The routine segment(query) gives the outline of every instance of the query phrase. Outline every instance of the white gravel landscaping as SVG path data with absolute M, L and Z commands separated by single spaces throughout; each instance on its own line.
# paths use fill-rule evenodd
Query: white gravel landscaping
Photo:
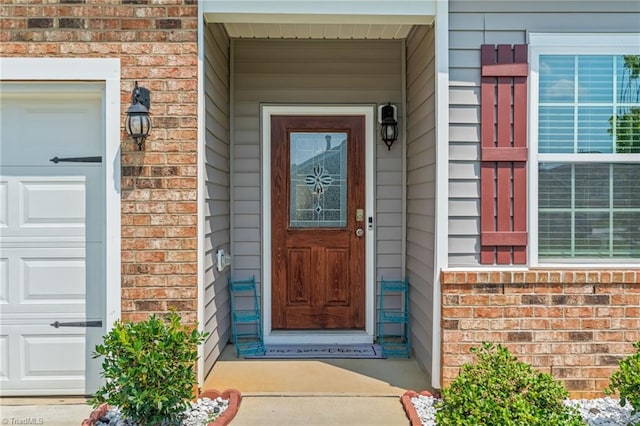
M 624 408 L 619 405 L 619 400 L 607 397 L 606 398 L 573 400 L 566 401 L 566 404 L 576 407 L 589 426 L 626 426 L 629 424 L 636 425 L 640 424 L 640 414 L 636 414 L 635 416 L 631 416 L 632 407 L 627 403 Z
M 577 408 L 588 426 L 615 426 L 640 425 L 640 414 L 631 417 L 632 408 L 628 403 L 624 408 L 620 407 L 618 399 L 606 397 L 605 398 L 574 400 L 566 400 L 566 404 Z M 424 396 L 420 395 L 411 399 L 412 404 L 421 420 L 423 426 L 436 426 L 435 418 L 436 410 L 433 406 L 440 400 L 431 396 Z
M 190 403 L 190 407 L 186 410 L 182 421 L 179 426 L 206 426 L 225 411 L 228 408 L 229 400 L 218 397 L 214 400 L 207 398 L 202 398 Z M 139 426 L 136 422 L 123 418 L 117 408 L 112 408 L 107 413 L 95 426 Z M 178 426 L 174 423 L 166 422 L 158 426 Z

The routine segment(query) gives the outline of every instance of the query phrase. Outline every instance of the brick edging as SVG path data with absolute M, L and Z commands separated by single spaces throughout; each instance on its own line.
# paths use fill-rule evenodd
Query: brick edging
M 209 389 L 202 392 L 199 396 L 199 398 L 207 398 L 214 400 L 219 397 L 229 400 L 229 404 L 226 410 L 212 422 L 210 422 L 208 426 L 225 426 L 230 423 L 238 412 L 242 397 L 240 391 L 235 389 L 228 389 L 222 392 L 214 389 Z
M 420 396 L 433 396 L 429 391 L 423 391 L 419 393 L 409 390 L 402 395 L 401 399 L 401 403 L 410 422 L 411 426 L 421 426 L 422 424 L 420 418 L 411 401 L 412 398 Z

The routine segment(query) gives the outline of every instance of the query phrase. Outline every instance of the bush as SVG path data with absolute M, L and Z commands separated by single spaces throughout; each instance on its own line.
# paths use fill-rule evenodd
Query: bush
M 478 358 L 476 364 L 464 364 L 459 375 L 450 386 L 442 390 L 442 399 L 435 417 L 439 426 L 455 425 L 546 426 L 565 426 L 584 425 L 582 418 L 575 409 L 565 406 L 563 402 L 569 395 L 565 388 L 548 374 L 537 372 L 529 365 L 519 361 L 505 348 L 500 345 L 496 346 L 490 343 L 483 343 L 481 348 L 471 348 Z
M 179 315 L 173 312 L 167 316 L 167 323 L 153 315 L 148 320 L 135 323 L 116 322 L 113 328 L 103 339 L 103 344 L 95 346 L 94 358 L 104 356 L 102 366 L 105 383 L 97 392 L 90 402 L 95 407 L 105 402 L 118 408 L 124 417 L 132 420 L 141 425 L 154 425 L 178 422 L 188 403 L 192 399 L 196 377 L 194 368 L 197 358 L 197 346 L 203 342 L 206 335 L 181 324 Z
M 605 393 L 611 394 L 619 391 L 620 399 L 620 405 L 625 406 L 628 400 L 632 408 L 632 416 L 640 412 L 640 340 L 633 345 L 637 349 L 636 353 L 629 356 L 619 362 L 619 369 L 614 372 L 611 377 L 609 387 L 605 389 Z

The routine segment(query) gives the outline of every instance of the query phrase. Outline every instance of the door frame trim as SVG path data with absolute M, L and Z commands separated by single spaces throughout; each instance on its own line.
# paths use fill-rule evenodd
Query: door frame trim
M 271 279 L 272 275 L 271 260 L 271 137 L 271 115 L 295 115 L 304 116 L 308 115 L 325 116 L 356 115 L 365 116 L 365 207 L 368 216 L 375 217 L 375 176 L 374 172 L 376 144 L 375 133 L 375 104 L 357 105 L 298 105 L 294 104 L 282 105 L 261 104 L 262 204 L 262 272 L 263 316 L 263 336 L 266 344 L 325 344 L 372 343 L 375 335 L 375 227 L 366 230 L 365 255 L 365 295 L 366 311 L 364 331 L 273 331 L 271 321 Z
M 104 84 L 103 114 L 104 118 L 104 127 L 101 131 L 103 140 L 103 167 L 104 173 L 106 221 L 104 233 L 104 241 L 105 305 L 103 330 L 107 333 L 112 327 L 114 322 L 121 317 L 121 215 L 120 152 L 120 59 L 116 58 L 0 58 L 1 81 L 21 81 L 25 83 L 36 83 L 44 81 L 66 82 L 81 81 L 100 82 Z

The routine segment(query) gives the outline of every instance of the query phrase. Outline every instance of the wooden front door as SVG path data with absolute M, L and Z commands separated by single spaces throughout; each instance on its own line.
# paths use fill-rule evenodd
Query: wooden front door
M 277 116 L 271 116 L 272 257 L 272 326 L 274 330 L 364 329 L 365 325 L 365 153 L 365 116 Z

